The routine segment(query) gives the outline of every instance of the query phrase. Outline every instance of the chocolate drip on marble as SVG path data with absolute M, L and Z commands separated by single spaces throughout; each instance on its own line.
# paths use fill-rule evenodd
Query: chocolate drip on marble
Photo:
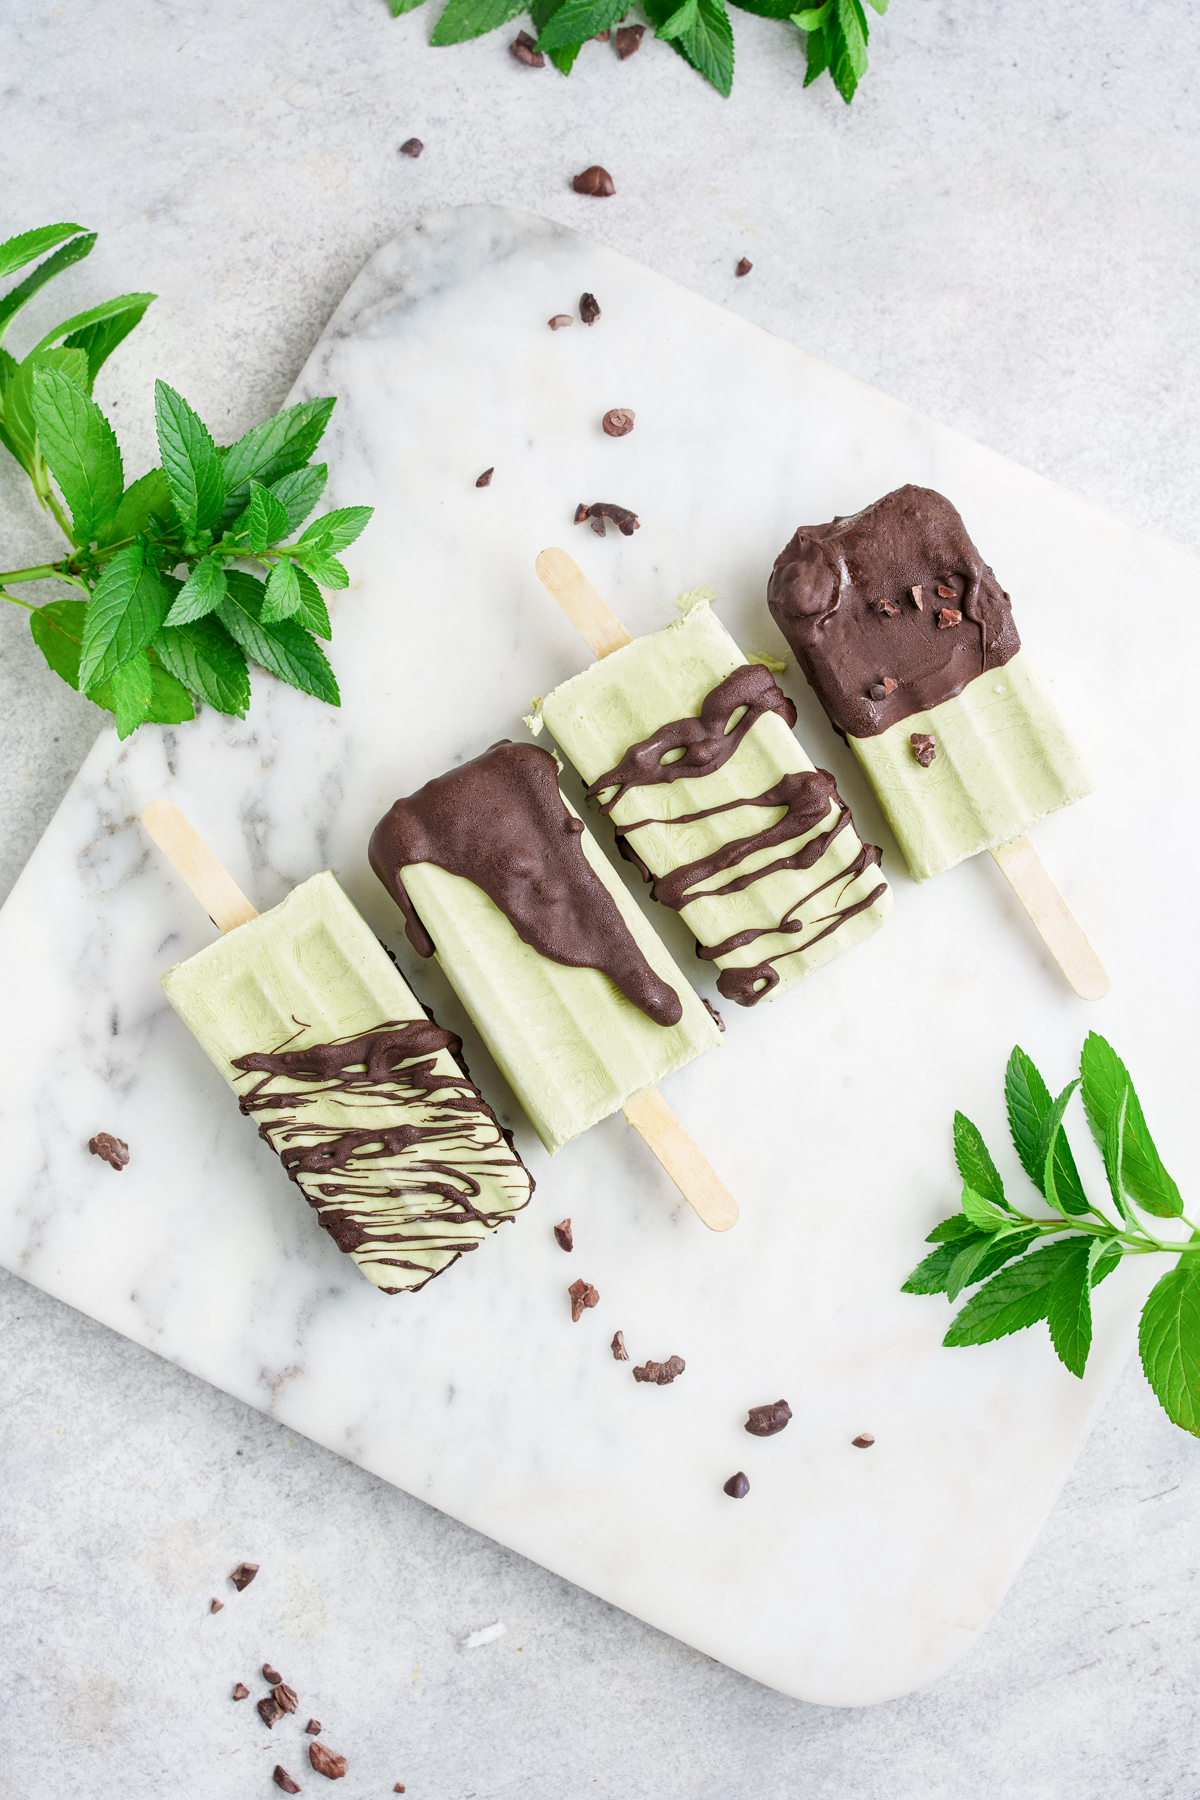
M 432 955 L 435 947 L 403 885 L 404 868 L 430 862 L 475 884 L 505 915 L 522 941 L 549 959 L 567 967 L 591 967 L 607 975 L 633 1004 L 664 1028 L 677 1024 L 682 1016 L 680 997 L 650 968 L 606 887 L 592 869 L 580 842 L 583 824 L 569 812 L 560 794 L 554 757 L 535 746 L 502 741 L 461 767 L 431 781 L 412 796 L 398 801 L 375 829 L 368 848 L 371 865 L 405 915 L 407 936 L 421 955 Z
M 979 554 L 953 504 L 933 490 L 907 484 L 856 514 L 798 529 L 775 563 L 767 591 L 770 610 L 835 728 L 844 736 L 870 738 L 915 713 L 926 711 L 959 694 L 970 681 L 1007 663 L 1021 649 L 1008 598 Z
M 638 868 L 655 899 L 678 911 L 700 898 L 727 897 L 778 871 L 813 868 L 844 829 L 853 829 L 853 819 L 828 771 L 815 770 L 790 773 L 761 795 L 736 799 L 666 820 L 649 817 L 616 826 L 621 854 Z M 774 711 L 792 728 L 797 711 L 764 665 L 746 664 L 705 695 L 699 715 L 669 722 L 627 751 L 619 763 L 592 783 L 587 792 L 608 813 L 630 789 L 707 776 L 724 767 L 759 717 Z M 631 846 L 630 835 L 647 826 L 682 825 L 746 807 L 783 808 L 783 817 L 754 833 L 726 842 L 704 857 L 654 877 Z M 711 947 L 696 943 L 699 957 L 714 961 L 761 936 L 804 932 L 808 923 L 792 916 L 828 887 L 847 884 L 881 859 L 878 847 L 864 845 L 851 865 L 804 895 L 775 925 L 746 929 Z M 773 963 L 795 951 L 783 951 L 752 967 L 722 970 L 717 985 L 723 996 L 746 1006 L 757 1004 L 780 980 Z M 832 807 L 836 813 L 832 824 L 794 852 L 710 887 L 716 878 L 760 852 L 807 835 L 828 818 Z M 822 930 L 806 941 L 806 949 L 876 902 L 886 886 L 881 880 L 866 899 L 824 915 Z

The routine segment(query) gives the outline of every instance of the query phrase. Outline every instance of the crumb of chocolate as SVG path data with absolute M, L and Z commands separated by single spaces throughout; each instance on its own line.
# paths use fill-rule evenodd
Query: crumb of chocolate
M 640 528 L 640 521 L 635 513 L 614 503 L 597 502 L 589 505 L 581 504 L 577 507 L 574 522 L 579 523 L 586 519 L 590 522 L 592 529 L 602 536 L 606 534 L 605 520 L 610 519 L 624 536 L 632 536 L 633 532 Z
M 280 1673 L 274 1669 L 270 1664 L 265 1663 L 262 1667 L 262 1674 L 264 1678 L 273 1687 L 282 1681 L 282 1677 Z
M 280 1765 L 276 1765 L 273 1772 L 273 1779 L 276 1785 L 286 1793 L 291 1794 L 297 1794 L 302 1791 L 298 1784 L 293 1779 Z
M 870 697 L 877 701 L 882 701 L 891 695 L 899 684 L 894 678 L 884 677 L 881 681 L 871 686 L 870 691 Z
M 630 1360 L 627 1351 L 622 1330 L 617 1330 L 610 1345 L 614 1360 L 625 1362 Z
M 284 1715 L 284 1708 L 280 1706 L 273 1693 L 262 1698 L 255 1707 L 267 1728 L 273 1728 L 275 1722 Z
M 938 616 L 938 629 L 945 629 L 954 628 L 961 624 L 963 614 L 958 608 L 946 607 L 940 610 Z
M 594 1308 L 600 1299 L 596 1288 L 582 1279 L 571 1284 L 568 1290 L 571 1300 L 571 1313 L 573 1322 L 578 1322 L 585 1308 Z
M 571 315 L 563 314 L 556 314 L 547 321 L 550 328 L 555 331 L 563 328 L 572 326 L 574 321 Z
M 927 768 L 932 764 L 936 756 L 936 739 L 930 734 L 919 733 L 913 732 L 910 736 L 910 743 L 916 760 L 922 767 Z
M 294 1690 L 284 1682 L 280 1681 L 272 1688 L 274 1698 L 283 1711 L 293 1715 L 297 1711 L 298 1698 Z
M 597 197 L 609 197 L 615 194 L 615 186 L 609 173 L 599 165 L 592 165 L 573 178 L 572 187 L 576 193 Z
M 593 294 L 586 292 L 581 295 L 579 303 L 579 311 L 582 322 L 591 327 L 601 315 L 601 309 Z
M 243 1562 L 232 1572 L 230 1579 L 239 1592 L 243 1591 L 255 1578 L 259 1571 L 260 1565 L 247 1562 Z
M 560 1248 L 565 1252 L 571 1252 L 573 1248 L 573 1239 L 571 1219 L 567 1217 L 559 1224 L 553 1227 L 554 1236 Z
M 602 420 L 602 428 L 606 435 L 617 438 L 627 435 L 633 430 L 636 416 L 632 410 L 625 408 L 615 408 L 605 413 Z
M 314 1770 L 332 1779 L 344 1777 L 347 1771 L 347 1761 L 345 1757 L 331 1752 L 322 1743 L 312 1742 L 309 1751 L 310 1762 Z
M 882 616 L 889 617 L 897 616 L 901 609 L 899 603 L 887 597 L 880 597 L 869 603 L 875 611 Z
M 872 1434 L 868 1433 L 863 1433 L 852 1439 L 852 1445 L 861 1449 L 865 1449 L 873 1446 L 875 1440 Z
M 702 998 L 702 1003 L 719 1030 L 723 1035 L 726 1030 L 722 1016 L 707 998 Z
M 735 275 L 739 277 L 743 277 L 752 271 L 753 265 L 749 259 L 743 256 L 739 261 L 735 269 Z
M 957 591 L 952 587 L 938 584 L 937 589 L 938 596 L 945 599 L 953 599 L 957 598 Z
M 784 1429 L 792 1417 L 792 1411 L 786 1400 L 781 1399 L 773 1403 L 750 1408 L 747 1421 L 744 1428 L 749 1434 L 761 1437 L 767 1437 L 776 1434 Z
M 100 1132 L 89 1140 L 88 1146 L 90 1153 L 107 1162 L 117 1173 L 129 1163 L 129 1149 L 127 1143 L 108 1132 Z
M 744 1472 L 739 1471 L 729 1478 L 723 1485 L 723 1491 L 731 1497 L 739 1499 L 746 1497 L 750 1489 L 750 1485 L 747 1477 Z
M 423 142 L 414 136 L 406 141 L 400 146 L 400 153 L 414 159 L 421 155 L 424 148 Z
M 243 1684 L 239 1682 L 235 1686 L 232 1691 L 232 1698 L 237 1702 L 249 1697 L 250 1690 Z
M 514 58 L 526 66 L 540 69 L 545 67 L 545 55 L 537 50 L 535 39 L 522 30 L 509 46 L 510 52 Z
M 645 28 L 642 24 L 636 24 L 619 28 L 615 31 L 615 45 L 618 57 L 623 60 L 634 54 L 640 47 Z
M 224 1603 L 213 1597 L 210 1603 L 210 1614 L 215 1614 L 224 1609 Z
M 307 1734 L 315 1736 L 320 1734 L 322 1728 L 320 1722 L 311 1717 L 304 1728 Z
M 475 484 L 477 488 L 483 488 L 490 485 L 494 474 L 494 466 L 484 471 L 476 480 Z
M 633 1374 L 636 1381 L 666 1386 L 686 1369 L 685 1359 L 673 1354 L 665 1363 L 649 1361 L 644 1365 L 634 1367 Z
M 913 586 L 910 590 L 914 603 L 919 610 L 923 610 L 924 601 L 923 596 L 923 586 L 919 584 Z

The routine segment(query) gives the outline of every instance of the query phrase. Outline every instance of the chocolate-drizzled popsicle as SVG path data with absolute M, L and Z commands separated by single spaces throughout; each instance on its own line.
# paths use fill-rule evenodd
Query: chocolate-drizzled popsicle
M 1017 634 L 1008 597 L 976 549 L 955 506 L 935 491 L 909 484 L 853 515 L 798 529 L 776 561 L 768 589 L 768 607 L 832 722 L 862 764 L 916 881 L 925 880 L 980 852 L 990 851 L 1076 992 L 1086 999 L 1101 999 L 1110 987 L 1108 975 L 1025 834 L 1038 819 L 1093 792 L 1095 782 Z

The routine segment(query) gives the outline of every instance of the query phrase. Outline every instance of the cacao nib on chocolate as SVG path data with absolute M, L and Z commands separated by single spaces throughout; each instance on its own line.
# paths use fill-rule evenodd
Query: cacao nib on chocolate
M 560 1248 L 565 1252 L 571 1252 L 573 1248 L 573 1238 L 571 1220 L 568 1216 L 559 1224 L 553 1227 L 554 1236 Z
M 634 1367 L 633 1371 L 634 1379 L 639 1382 L 667 1385 L 686 1369 L 685 1359 L 673 1354 L 665 1363 L 649 1361 L 644 1365 Z
M 724 1484 L 723 1491 L 731 1497 L 739 1499 L 746 1497 L 750 1490 L 750 1485 L 747 1477 L 744 1472 L 739 1471 L 729 1478 Z
M 573 178 L 572 187 L 576 193 L 597 197 L 609 197 L 614 195 L 616 190 L 611 175 L 599 165 L 592 165 Z
M 764 1437 L 774 1435 L 783 1430 L 793 1416 L 791 1409 L 786 1400 L 781 1399 L 774 1403 L 751 1408 L 744 1429 L 753 1436 Z
M 129 1149 L 127 1143 L 108 1132 L 100 1132 L 90 1139 L 88 1144 L 89 1152 L 108 1163 L 118 1173 L 129 1163 Z

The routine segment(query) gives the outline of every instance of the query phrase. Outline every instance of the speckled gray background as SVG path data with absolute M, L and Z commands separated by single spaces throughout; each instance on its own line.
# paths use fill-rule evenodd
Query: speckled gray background
M 3 8 L 1 235 L 64 216 L 102 231 L 97 250 L 21 322 L 18 352 L 63 311 L 133 287 L 161 297 L 100 379 L 133 473 L 151 462 L 152 377 L 168 378 L 228 437 L 278 405 L 335 302 L 366 255 L 421 210 L 482 199 L 537 210 L 583 229 L 1129 519 L 1200 548 L 1200 81 L 1200 7 L 1191 0 L 1062 0 L 1048 8 L 903 0 L 872 31 L 873 68 L 849 111 L 826 81 L 803 93 L 800 42 L 787 26 L 735 14 L 739 73 L 724 103 L 661 44 L 625 63 L 589 45 L 570 80 L 516 66 L 499 35 L 449 52 L 426 47 L 431 8 L 392 22 L 382 0 L 100 0 L 86 9 L 41 4 Z M 344 1800 L 406 1789 L 420 1800 L 1126 1800 L 1191 1800 L 1200 1790 L 1196 1731 L 1200 1448 L 1167 1424 L 1131 1366 L 1016 1586 L 973 1654 L 931 1690 L 865 1713 L 809 1708 L 754 1685 L 496 1547 L 5 1275 L 0 1278 L 0 1800 L 265 1797 L 278 1759 L 312 1789 L 298 1726 L 313 1711 L 351 1763 Z M 93 738 L 101 717 L 43 667 L 16 608 L 0 615 L 0 891 L 7 891 Z M 0 566 L 38 560 L 55 542 L 9 463 L 0 466 Z M 301 1715 L 269 1735 L 226 1694 L 267 1656 L 301 1692 Z M 618 195 L 600 203 L 570 193 L 570 175 L 595 160 L 612 170 Z M 1169 630 L 1170 595 L 1132 593 L 1131 629 Z M 245 1555 L 263 1572 L 240 1599 L 222 1578 Z M 476 1651 L 461 1640 L 499 1618 L 507 1635 Z M 418 163 L 396 152 L 415 133 L 428 147 Z

